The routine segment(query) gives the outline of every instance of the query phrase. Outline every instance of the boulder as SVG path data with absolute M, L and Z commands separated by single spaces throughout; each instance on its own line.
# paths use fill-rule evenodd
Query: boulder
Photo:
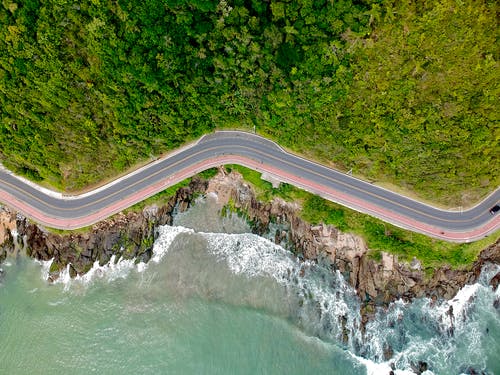
M 493 291 L 496 291 L 500 282 L 500 272 L 498 272 L 490 281 L 490 285 L 493 289 Z

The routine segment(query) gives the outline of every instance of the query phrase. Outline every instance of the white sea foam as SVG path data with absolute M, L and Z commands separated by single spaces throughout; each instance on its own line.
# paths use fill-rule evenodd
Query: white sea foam
M 203 233 L 204 238 L 206 239 L 209 247 L 209 251 L 226 261 L 231 271 L 237 274 L 244 274 L 251 277 L 262 276 L 264 275 L 273 277 L 280 283 L 287 279 L 288 273 L 297 266 L 297 262 L 291 258 L 285 250 L 264 239 L 251 234 L 229 234 Z
M 346 327 L 350 332 L 352 338 L 359 334 L 355 328 L 359 325 L 360 316 L 356 304 L 355 291 L 347 284 L 338 270 L 333 276 L 328 269 L 327 274 L 321 274 L 321 270 L 314 262 L 306 261 L 301 262 L 288 251 L 264 238 L 251 234 L 224 234 L 202 233 L 208 244 L 208 250 L 221 259 L 225 260 L 232 272 L 250 277 L 266 276 L 271 277 L 286 288 L 292 296 L 302 301 L 303 307 L 297 312 L 300 318 L 319 334 L 333 335 L 339 337 L 342 333 L 340 317 L 347 319 Z M 315 314 L 315 319 L 311 318 L 311 313 Z
M 108 263 L 101 266 L 98 261 L 95 261 L 91 269 L 86 273 L 82 275 L 78 275 L 73 278 L 70 275 L 70 264 L 67 265 L 66 268 L 59 273 L 59 277 L 54 282 L 54 284 L 63 284 L 65 292 L 66 291 L 73 287 L 86 287 L 97 280 L 102 280 L 108 282 L 121 278 L 126 278 L 132 270 L 137 268 L 137 266 L 134 259 L 125 259 L 121 258 L 117 260 L 115 256 L 113 255 Z
M 421 299 L 411 303 L 396 301 L 385 311 L 380 310 L 375 319 L 367 324 L 365 336 L 361 337 L 360 328 L 359 302 L 354 291 L 338 271 L 333 275 L 328 267 L 322 268 L 314 262 L 300 261 L 288 251 L 268 240 L 249 233 L 237 234 L 204 233 L 180 226 L 163 226 L 158 228 L 158 237 L 153 246 L 152 261 L 158 263 L 165 255 L 178 235 L 183 234 L 201 236 L 206 240 L 208 251 L 226 264 L 233 273 L 250 277 L 270 277 L 285 288 L 289 295 L 303 301 L 298 308 L 297 315 L 313 335 L 326 336 L 329 340 L 341 337 L 343 328 L 348 330 L 349 342 L 346 348 L 353 357 L 367 368 L 368 374 L 389 374 L 393 363 L 397 368 L 393 373 L 402 375 L 413 374 L 411 367 L 421 359 L 433 364 L 443 363 L 456 348 L 456 344 L 446 338 L 449 330 L 460 331 L 460 340 L 464 340 L 473 348 L 481 348 L 481 331 L 476 324 L 468 324 L 469 314 L 475 308 L 477 296 L 489 290 L 486 286 L 489 279 L 483 277 L 480 283 L 468 285 L 461 289 L 453 299 L 432 304 L 429 299 Z M 138 272 L 146 272 L 148 264 L 112 257 L 108 264 L 101 266 L 96 262 L 88 273 L 72 280 L 69 276 L 69 266 L 62 272 L 57 282 L 64 284 L 66 289 L 77 283 L 86 285 L 97 279 L 111 281 L 128 275 L 134 269 Z M 434 325 L 441 335 L 420 335 L 419 331 L 409 332 L 405 325 L 412 320 L 426 326 L 431 331 Z M 384 361 L 384 348 L 389 341 L 395 353 L 390 361 Z M 43 275 L 47 278 L 52 261 L 41 262 Z M 140 278 L 145 287 L 155 278 L 149 273 Z M 483 363 L 474 357 L 472 363 Z M 401 341 L 396 336 L 403 332 Z M 344 318 L 344 328 L 339 322 Z M 498 272 L 498 267 L 489 272 Z M 453 316 L 448 312 L 453 308 Z
M 174 227 L 166 225 L 158 228 L 158 237 L 153 246 L 153 254 L 151 260 L 154 262 L 158 263 L 167 252 L 170 247 L 172 243 L 179 234 L 184 233 L 193 233 L 195 232 L 191 229 L 180 226 L 176 226 Z
M 464 286 L 451 300 L 433 302 L 428 299 L 417 299 L 409 304 L 399 300 L 393 303 L 385 310 L 380 310 L 375 319 L 367 324 L 365 337 L 363 359 L 367 358 L 375 363 L 382 362 L 384 346 L 387 342 L 395 352 L 390 362 L 400 369 L 412 369 L 418 361 L 423 360 L 429 363 L 437 372 L 456 367 L 464 367 L 473 364 L 475 368 L 485 370 L 487 365 L 484 360 L 485 356 L 484 351 L 485 329 L 484 322 L 478 319 L 478 314 L 484 314 L 486 310 L 490 309 L 492 317 L 497 316 L 492 306 L 495 296 L 488 285 L 490 278 L 500 270 L 498 266 L 485 266 L 477 283 Z
M 98 278 L 103 279 L 107 281 L 111 281 L 115 280 L 119 278 L 123 278 L 127 277 L 131 270 L 135 268 L 135 259 L 125 259 L 121 258 L 117 260 L 116 259 L 115 255 L 113 255 L 108 263 L 107 263 L 102 266 L 100 266 L 98 261 L 94 262 L 93 267 L 86 274 L 76 277 L 75 280 L 80 280 L 85 283 L 89 283 L 91 280 Z
M 381 360 L 384 356 L 384 345 L 394 339 L 395 329 L 389 327 L 394 327 L 402 319 L 406 305 L 404 301 L 398 300 L 393 303 L 385 310 L 379 310 L 376 316 L 377 317 L 366 324 L 366 328 L 365 337 L 363 338 L 366 356 Z
M 41 265 L 41 276 L 43 280 L 48 280 L 50 268 L 52 264 L 54 259 L 53 258 L 51 259 L 46 261 L 38 260 L 34 259 L 35 263 L 37 263 Z
M 464 320 L 467 308 L 470 304 L 477 293 L 481 285 L 476 283 L 477 284 L 467 285 L 465 286 L 457 292 L 456 296 L 451 300 L 447 302 L 453 309 L 453 313 L 457 322 L 459 318 L 462 322 Z
M 392 364 L 396 365 L 395 374 L 413 374 L 412 368 L 422 360 L 435 364 L 442 363 L 454 349 L 456 344 L 446 338 L 449 332 L 460 330 L 460 337 L 480 352 L 482 331 L 478 325 L 468 324 L 470 312 L 475 309 L 475 297 L 488 288 L 483 283 L 464 286 L 451 301 L 443 301 L 431 306 L 431 301 L 424 299 L 409 303 L 400 300 L 391 304 L 388 310 L 380 310 L 376 318 L 367 325 L 366 334 L 361 338 L 360 328 L 359 304 L 354 291 L 345 281 L 338 271 L 332 278 L 331 270 L 325 277 L 327 281 L 318 276 L 322 270 L 312 262 L 301 262 L 283 248 L 263 238 L 250 234 L 231 234 L 199 233 L 207 240 L 208 250 L 221 259 L 225 260 L 230 270 L 235 273 L 253 277 L 265 276 L 274 278 L 277 282 L 287 287 L 292 287 L 292 292 L 305 299 L 309 299 L 308 305 L 319 311 L 319 326 L 327 327 L 330 333 L 338 338 L 340 333 L 339 318 L 347 318 L 345 326 L 349 332 L 349 341 L 348 350 L 365 365 L 369 374 L 390 373 Z M 431 332 L 435 325 L 445 337 L 432 334 L 430 337 L 417 331 L 413 332 L 408 331 L 407 324 L 416 319 Z M 383 361 L 386 344 L 396 345 L 391 361 Z M 308 322 L 314 321 L 314 309 L 304 309 L 303 313 Z M 474 356 L 473 363 L 480 363 Z M 453 315 L 449 314 L 450 306 L 453 310 Z M 434 374 L 429 370 L 423 374 Z
M 391 361 L 379 363 L 377 363 L 369 359 L 364 358 L 350 353 L 356 360 L 366 366 L 367 371 L 367 375 L 372 375 L 389 374 L 392 369 L 391 366 Z M 415 375 L 414 371 L 406 370 L 396 369 L 393 370 L 395 375 Z M 422 373 L 422 375 L 432 375 L 434 373 L 428 370 Z
M 54 284 L 60 284 L 64 285 L 64 290 L 68 290 L 74 285 L 86 286 L 99 279 L 108 282 L 121 278 L 127 277 L 133 269 L 139 272 L 144 272 L 147 268 L 147 264 L 143 262 L 136 263 L 136 258 L 129 259 L 119 258 L 118 260 L 114 254 L 108 263 L 101 266 L 97 260 L 88 272 L 82 275 L 78 275 L 73 278 L 70 275 L 70 263 L 59 273 L 59 277 L 54 282 Z M 177 227 L 163 226 L 158 229 L 158 238 L 154 243 L 151 261 L 158 263 L 167 252 L 175 238 L 181 233 L 188 232 L 193 232 L 193 230 L 182 227 Z M 48 280 L 50 268 L 53 262 L 53 258 L 47 261 L 34 260 L 41 265 L 41 275 L 43 280 Z
M 475 297 L 482 285 L 475 283 L 476 284 L 466 285 L 458 291 L 454 298 L 450 300 L 441 302 L 435 305 L 429 298 L 424 306 L 424 313 L 430 318 L 429 320 L 437 322 L 442 333 L 451 333 L 457 329 L 462 329 L 467 318 L 468 310 L 472 307 L 471 303 Z
M 137 266 L 137 271 L 140 273 L 144 272 L 146 270 L 147 266 L 147 264 L 143 262 L 139 262 L 136 266 Z
M 71 284 L 70 268 L 71 264 L 68 264 L 65 268 L 65 269 L 59 272 L 59 277 L 54 282 L 54 284 L 63 284 L 64 286 L 64 290 L 68 290 Z

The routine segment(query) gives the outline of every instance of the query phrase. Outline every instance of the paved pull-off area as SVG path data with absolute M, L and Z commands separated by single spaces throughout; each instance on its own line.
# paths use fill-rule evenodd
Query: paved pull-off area
M 239 164 L 267 174 L 272 177 L 320 195 L 325 198 L 405 228 L 449 241 L 466 242 L 479 239 L 500 228 L 500 214 L 492 215 L 488 210 L 500 202 L 500 189 L 496 190 L 476 206 L 465 211 L 446 211 L 427 205 L 286 152 L 275 143 L 253 134 L 234 131 L 225 131 L 206 135 L 193 145 L 181 149 L 109 184 L 85 194 L 69 197 L 47 190 L 16 176 L 5 169 L 0 170 L 0 200 L 34 220 L 48 226 L 61 229 L 75 229 L 93 224 L 203 170 L 225 164 Z

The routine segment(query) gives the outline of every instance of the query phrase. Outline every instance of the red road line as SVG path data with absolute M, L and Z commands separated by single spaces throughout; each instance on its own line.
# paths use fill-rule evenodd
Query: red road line
M 49 216 L 19 200 L 5 191 L 0 191 L 0 199 L 11 204 L 13 208 L 23 213 L 27 216 L 47 226 L 62 229 L 75 229 L 91 225 L 127 208 L 195 174 L 212 167 L 227 164 L 240 164 L 261 172 L 266 172 L 277 177 L 281 180 L 289 183 L 364 213 L 367 213 L 401 227 L 426 234 L 430 236 L 450 241 L 461 242 L 468 242 L 485 236 L 500 227 L 500 216 L 496 216 L 493 220 L 483 226 L 467 232 L 443 231 L 439 228 L 422 223 L 405 216 L 353 197 L 347 194 L 282 171 L 273 167 L 242 156 L 227 155 L 211 158 L 195 164 L 180 172 L 146 188 L 134 193 L 123 199 L 103 208 L 99 211 L 86 216 L 72 219 L 63 219 Z

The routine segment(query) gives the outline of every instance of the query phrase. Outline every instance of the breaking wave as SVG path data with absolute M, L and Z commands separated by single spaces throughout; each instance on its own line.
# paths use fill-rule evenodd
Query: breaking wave
M 452 300 L 437 302 L 424 297 L 411 303 L 396 301 L 386 309 L 379 309 L 374 320 L 368 323 L 362 335 L 361 329 L 360 302 L 353 288 L 349 286 L 338 271 L 332 272 L 328 262 L 301 261 L 288 251 L 266 239 L 249 233 L 230 234 L 195 232 L 188 228 L 166 226 L 161 228 L 158 244 L 166 238 L 165 244 L 172 244 L 171 236 L 182 233 L 203 238 L 206 243 L 206 250 L 220 262 L 225 262 L 232 273 L 248 279 L 270 278 L 283 287 L 288 300 L 274 302 L 290 305 L 294 322 L 307 333 L 342 346 L 355 358 L 365 365 L 369 374 L 389 373 L 392 369 L 395 374 L 417 373 L 419 364 L 425 362 L 428 369 L 426 374 L 459 373 L 473 370 L 488 373 L 490 364 L 488 360 L 499 348 L 498 344 L 490 346 L 489 330 L 500 330 L 499 315 L 493 303 L 500 298 L 500 291 L 493 292 L 488 282 L 500 269 L 497 265 L 486 267 L 477 284 L 464 286 Z
M 478 283 L 464 286 L 451 301 L 434 302 L 426 298 L 417 299 L 411 303 L 396 301 L 387 308 L 378 310 L 374 319 L 366 325 L 364 334 L 361 329 L 360 302 L 354 290 L 346 282 L 339 272 L 332 272 L 328 262 L 301 261 L 288 251 L 264 238 L 249 233 L 235 234 L 198 232 L 182 226 L 163 226 L 158 229 L 158 237 L 154 244 L 151 261 L 158 264 L 176 241 L 192 237 L 205 242 L 206 251 L 219 262 L 224 262 L 232 274 L 248 279 L 271 279 L 283 289 L 286 300 L 271 303 L 289 305 L 291 320 L 307 334 L 342 347 L 354 358 L 365 366 L 368 374 L 388 374 L 392 370 L 396 374 L 407 374 L 416 373 L 419 362 L 428 365 L 427 374 L 464 373 L 471 370 L 488 372 L 495 363 L 492 359 L 500 348 L 494 338 L 500 334 L 500 316 L 493 303 L 500 298 L 500 291 L 493 292 L 487 282 L 500 270 L 498 266 L 485 267 Z M 113 257 L 108 264 L 100 266 L 97 261 L 87 274 L 70 279 L 68 266 L 56 282 L 64 285 L 65 290 L 78 285 L 88 285 L 97 280 L 111 281 L 126 277 L 132 272 L 147 272 L 148 264 L 138 263 L 134 260 L 117 259 Z M 47 278 L 51 262 L 42 262 L 42 277 Z M 490 330 L 496 333 L 489 335 Z

